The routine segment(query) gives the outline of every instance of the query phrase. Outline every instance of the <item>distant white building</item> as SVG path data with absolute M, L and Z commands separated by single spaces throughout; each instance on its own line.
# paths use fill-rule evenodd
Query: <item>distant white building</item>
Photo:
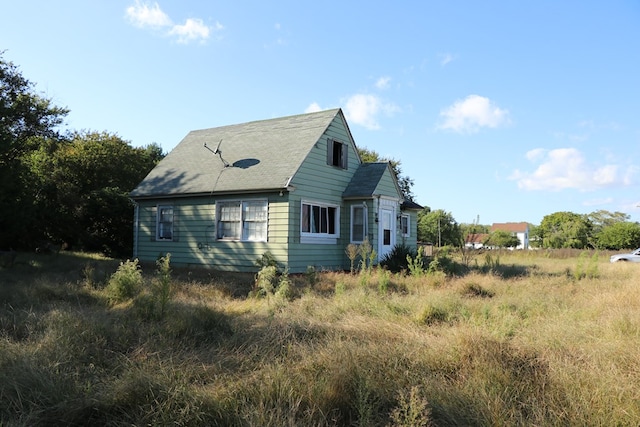
M 516 223 L 494 223 L 489 231 L 494 232 L 500 230 L 509 232 L 516 236 L 519 239 L 520 243 L 515 249 L 529 249 L 529 224 L 526 222 L 520 222 Z

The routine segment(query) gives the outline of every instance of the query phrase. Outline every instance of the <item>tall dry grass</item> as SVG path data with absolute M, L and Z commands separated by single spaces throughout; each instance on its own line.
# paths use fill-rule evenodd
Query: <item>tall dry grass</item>
M 152 266 L 142 266 L 144 284 L 138 295 L 116 303 L 106 288 L 119 262 L 64 253 L 55 259 L 19 254 L 17 266 L 0 271 L 0 425 L 172 425 L 271 426 L 640 425 L 640 296 L 637 290 L 640 265 L 608 263 L 608 254 L 533 252 L 504 252 L 478 256 L 458 275 L 431 274 L 419 278 L 376 270 L 363 274 L 325 272 L 289 277 L 294 292 L 287 299 L 274 293 L 261 298 L 250 297 L 253 277 L 173 269 L 170 300 L 164 301 L 162 316 L 154 315 L 154 289 L 160 279 Z

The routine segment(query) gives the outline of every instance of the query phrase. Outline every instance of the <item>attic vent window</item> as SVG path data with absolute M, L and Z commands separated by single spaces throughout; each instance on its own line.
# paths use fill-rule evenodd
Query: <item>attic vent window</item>
M 327 164 L 344 169 L 347 169 L 347 156 L 348 150 L 347 145 L 339 141 L 328 139 Z

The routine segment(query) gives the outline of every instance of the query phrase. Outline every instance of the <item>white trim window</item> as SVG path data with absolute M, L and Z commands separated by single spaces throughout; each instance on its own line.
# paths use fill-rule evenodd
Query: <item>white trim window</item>
M 351 205 L 351 214 L 350 241 L 353 243 L 362 243 L 364 240 L 367 233 L 367 217 L 366 219 L 367 212 L 366 205 Z
M 225 201 L 216 203 L 216 219 L 217 239 L 220 240 L 267 242 L 267 236 L 268 203 L 267 200 L 252 200 L 248 201 Z
M 156 240 L 169 241 L 173 240 L 174 212 L 173 206 L 169 205 L 157 205 L 156 226 Z
M 339 226 L 339 206 L 335 205 L 313 202 L 302 201 L 301 206 L 301 237 L 314 239 L 323 238 L 329 238 L 333 240 L 326 243 L 333 243 L 340 233 Z
M 401 235 L 404 237 L 409 237 L 410 235 L 410 216 L 406 214 L 401 214 L 400 219 L 400 223 Z

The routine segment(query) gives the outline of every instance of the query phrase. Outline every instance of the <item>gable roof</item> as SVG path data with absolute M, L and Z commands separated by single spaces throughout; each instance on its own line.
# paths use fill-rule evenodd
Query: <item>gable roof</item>
M 527 232 L 529 224 L 526 222 L 520 222 L 516 223 L 510 222 L 512 223 L 494 223 L 491 228 L 491 232 L 499 230 L 503 230 L 504 231 L 522 233 Z
M 465 238 L 465 243 L 483 243 L 489 236 L 489 234 L 485 233 L 469 233 Z
M 163 159 L 131 193 L 131 197 L 137 198 L 236 192 L 252 192 L 271 191 L 285 188 L 315 144 L 327 129 L 334 119 L 340 119 L 350 135 L 341 108 L 317 112 L 192 131 Z M 214 152 L 219 146 L 219 154 Z
M 390 167 L 388 162 L 374 162 L 370 163 L 362 163 L 355 172 L 343 194 L 343 198 L 355 198 L 370 197 L 374 195 L 374 193 L 384 174 Z

